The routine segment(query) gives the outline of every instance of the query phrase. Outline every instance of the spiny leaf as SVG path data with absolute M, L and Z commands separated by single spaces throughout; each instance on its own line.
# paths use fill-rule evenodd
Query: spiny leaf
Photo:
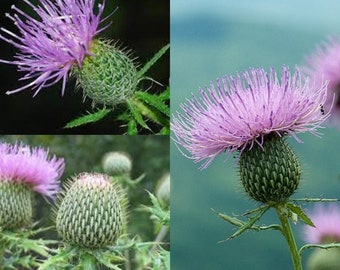
M 72 128 L 76 127 L 90 123 L 96 122 L 100 120 L 106 116 L 111 110 L 107 109 L 101 109 L 94 113 L 88 113 L 88 114 L 75 119 L 66 124 L 67 125 L 63 128 Z
M 155 107 L 159 111 L 169 117 L 170 113 L 170 111 L 169 107 L 165 104 L 164 104 L 162 99 L 160 99 L 157 95 L 153 95 L 145 92 L 139 91 L 138 90 L 135 94 L 138 99 L 142 101 L 151 106 Z
M 167 86 L 167 87 L 163 92 L 159 94 L 159 98 L 163 101 L 171 99 L 170 98 L 170 86 Z
M 227 218 L 226 220 L 234 225 L 238 226 L 239 228 L 235 233 L 226 239 L 227 240 L 233 239 L 234 238 L 238 236 L 244 232 L 249 229 L 252 229 L 254 224 L 259 220 L 262 216 L 270 207 L 271 206 L 267 205 L 260 210 L 258 212 L 255 216 L 249 218 L 248 222 L 244 222 L 236 218 L 230 217 L 226 215 L 220 217 L 224 219 Z
M 158 134 L 161 135 L 169 135 L 170 133 L 170 128 L 168 127 L 163 127 Z
M 137 75 L 140 79 L 157 61 L 167 52 L 167 51 L 170 47 L 170 44 L 167 44 L 162 48 L 146 63 L 142 69 L 138 71 Z
M 130 135 L 137 135 L 138 133 L 137 124 L 135 120 L 134 119 L 130 119 L 132 120 L 129 120 L 127 127 L 128 127 L 127 130 L 127 134 Z
M 142 102 L 136 99 L 135 98 L 134 102 L 138 109 L 141 113 L 142 114 L 154 122 L 158 124 L 163 126 L 168 127 L 170 126 L 170 122 L 168 117 L 164 116 L 164 114 L 163 114 L 153 107 L 149 106 L 149 105 Z
M 304 223 L 310 226 L 315 227 L 314 223 L 312 221 L 304 212 L 301 207 L 292 203 L 288 203 L 287 206 L 287 208 L 297 215 Z
M 127 102 L 129 108 L 134 120 L 140 125 L 144 128 L 150 130 L 151 130 L 147 124 L 145 122 L 141 113 L 138 108 L 139 107 L 136 107 L 134 103 L 130 101 Z
M 126 260 L 123 257 L 115 255 L 114 253 L 104 252 L 95 252 L 93 254 L 100 263 L 104 265 L 110 269 L 119 270 L 121 270 L 121 268 L 117 265 L 113 263 L 118 263 L 120 264 Z

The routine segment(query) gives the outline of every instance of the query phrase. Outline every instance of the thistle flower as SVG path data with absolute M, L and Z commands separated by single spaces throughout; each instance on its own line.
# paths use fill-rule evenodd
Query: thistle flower
M 333 242 L 340 242 L 340 208 L 333 204 L 331 204 L 327 207 L 318 205 L 309 215 L 315 226 L 315 227 L 308 226 L 304 226 L 303 234 L 304 238 L 308 243 L 315 244 L 323 244 Z
M 56 227 L 59 234 L 65 242 L 79 247 L 102 248 L 106 246 L 114 244 L 116 240 L 124 231 L 126 224 L 125 209 L 127 201 L 122 189 L 116 184 L 111 182 L 109 176 L 103 174 L 93 173 L 83 173 L 74 177 L 66 189 L 63 198 L 60 198 L 60 203 L 56 210 Z
M 307 243 L 316 244 L 324 244 L 336 242 L 339 243 L 340 241 L 340 209 L 337 205 L 333 204 L 327 205 L 329 206 L 319 205 L 309 213 L 309 216 L 314 223 L 315 227 L 308 226 L 304 226 L 303 235 L 304 238 Z M 332 248 L 325 250 L 321 249 L 317 249 L 312 253 L 308 259 L 307 264 L 307 270 L 328 269 L 338 269 L 340 264 L 340 248 Z
M 285 135 L 290 135 L 300 142 L 296 134 L 307 131 L 318 136 L 317 128 L 328 116 L 330 112 L 324 112 L 319 106 L 325 102 L 327 90 L 325 84 L 318 88 L 309 84 L 308 79 L 302 80 L 298 69 L 291 75 L 288 68 L 283 67 L 280 82 L 274 69 L 268 73 L 261 69 L 252 69 L 236 76 L 227 76 L 216 80 L 217 91 L 212 82 L 206 91 L 200 89 L 201 101 L 194 97 L 182 106 L 184 114 L 178 112 L 177 117 L 173 119 L 172 129 L 176 135 L 175 142 L 187 150 L 195 162 L 206 160 L 200 168 L 206 168 L 217 155 L 225 151 L 239 153 L 239 169 L 241 181 L 245 190 L 251 198 L 264 203 L 277 204 L 285 203 L 298 187 L 301 176 L 300 165 L 294 153 L 283 139 Z
M 32 190 L 52 198 L 59 189 L 59 178 L 63 172 L 64 168 L 64 160 L 61 158 L 59 159 L 54 156 L 48 159 L 48 151 L 41 148 L 34 148 L 21 144 L 12 145 L 1 143 L 0 146 L 0 226 L 8 229 L 24 227 L 31 222 L 32 214 Z
M 37 20 L 13 5 L 14 15 L 6 14 L 6 16 L 12 20 L 17 27 L 20 33 L 18 35 L 6 29 L 2 28 L 0 38 L 16 47 L 20 52 L 16 54 L 15 60 L 0 60 L 3 63 L 10 64 L 18 66 L 18 70 L 27 73 L 20 80 L 32 80 L 24 86 L 6 93 L 9 94 L 15 93 L 28 88 L 35 90 L 35 95 L 43 88 L 50 86 L 62 80 L 62 94 L 64 94 L 65 88 L 69 73 L 75 65 L 81 67 L 86 56 L 92 55 L 90 48 L 91 43 L 94 37 L 105 28 L 98 28 L 101 21 L 101 16 L 103 12 L 105 1 L 98 5 L 98 11 L 97 16 L 93 11 L 95 0 L 58 0 L 54 1 L 40 0 L 40 6 L 35 6 L 28 0 L 24 0 L 38 15 Z
M 55 194 L 59 191 L 59 180 L 64 170 L 64 159 L 53 156 L 49 159 L 49 151 L 39 147 L 34 147 L 32 148 L 27 145 L 17 143 L 13 145 L 2 143 L 0 145 L 0 181 L 5 182 L 23 184 L 35 191 L 45 196 L 53 198 Z
M 195 96 L 185 104 L 180 105 L 185 113 L 177 112 L 177 117 L 173 117 L 171 128 L 175 135 L 174 142 L 188 151 L 190 155 L 182 153 L 196 162 L 204 161 L 202 169 L 206 168 L 217 155 L 226 151 L 230 153 L 237 151 L 241 154 L 257 145 L 262 148 L 269 135 L 276 135 L 280 137 L 290 135 L 300 142 L 302 141 L 295 134 L 302 132 L 309 132 L 318 136 L 317 128 L 329 116 L 329 111 L 324 112 L 320 106 L 325 103 L 327 91 L 326 83 L 317 87 L 309 83 L 308 79 L 303 79 L 297 68 L 292 76 L 287 67 L 283 67 L 280 82 L 274 69 L 268 73 L 263 69 L 251 69 L 242 74 L 238 73 L 234 76 L 226 76 L 216 80 L 217 90 L 212 82 L 206 90 L 200 89 L 200 100 Z
M 315 52 L 314 52 L 306 58 L 306 63 L 302 70 L 311 78 L 315 80 L 317 86 L 321 86 L 324 80 L 329 81 L 328 88 L 328 92 L 327 98 L 323 106 L 325 110 L 330 110 L 332 106 L 331 115 L 329 119 L 329 123 L 334 125 L 340 127 L 340 38 L 329 38 L 328 42 L 324 42 L 323 44 L 318 46 Z M 333 102 L 334 106 L 332 107 Z

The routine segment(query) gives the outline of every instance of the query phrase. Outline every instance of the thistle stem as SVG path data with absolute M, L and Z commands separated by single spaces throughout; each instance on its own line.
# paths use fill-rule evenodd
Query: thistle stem
M 302 270 L 301 256 L 300 255 L 298 251 L 297 247 L 292 231 L 289 221 L 288 213 L 287 208 L 283 205 L 279 205 L 275 207 L 275 208 L 282 226 L 282 233 L 284 236 L 287 242 L 294 267 L 295 270 Z

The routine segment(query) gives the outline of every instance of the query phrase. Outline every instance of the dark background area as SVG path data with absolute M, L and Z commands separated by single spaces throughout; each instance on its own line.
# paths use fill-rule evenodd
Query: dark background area
M 1 83 L 0 88 L 0 109 L 1 113 L 0 120 L 1 124 L 0 133 L 5 134 L 31 134 L 48 133 L 59 134 L 72 133 L 103 134 L 107 133 L 122 134 L 126 130 L 121 128 L 122 123 L 114 120 L 115 113 L 96 123 L 73 129 L 63 129 L 66 123 L 84 114 L 92 109 L 90 100 L 83 103 L 82 90 L 75 90 L 75 80 L 70 78 L 66 86 L 65 95 L 61 97 L 61 83 L 43 89 L 36 97 L 32 98 L 34 92 L 28 89 L 10 96 L 6 95 L 6 91 L 16 89 L 24 84 L 18 80 L 23 74 L 17 73 L 17 67 L 12 65 L 0 64 Z M 170 19 L 169 1 L 141 0 L 117 1 L 106 1 L 106 5 L 103 18 L 109 14 L 117 7 L 116 11 L 102 26 L 112 20 L 112 25 L 97 36 L 112 39 L 122 46 L 132 50 L 134 56 L 138 57 L 137 62 L 142 66 L 161 48 L 169 42 L 169 23 Z M 148 72 L 147 75 L 165 86 L 169 84 L 169 59 L 170 55 L 168 51 Z M 17 29 L 13 25 L 12 21 L 5 17 L 5 13 L 12 13 L 10 6 L 14 4 L 19 8 L 32 15 L 30 7 L 22 1 L 5 1 L 0 7 L 0 26 L 16 33 Z M 0 59 L 12 60 L 16 50 L 8 43 L 0 40 Z M 149 81 L 144 81 L 139 85 L 141 89 L 148 89 L 149 93 L 161 92 L 165 88 Z M 32 3 L 37 4 L 37 0 L 31 0 Z

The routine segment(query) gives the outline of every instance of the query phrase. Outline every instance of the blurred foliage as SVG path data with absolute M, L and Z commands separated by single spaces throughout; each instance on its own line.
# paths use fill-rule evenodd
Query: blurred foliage
M 64 157 L 66 165 L 64 174 L 61 180 L 64 181 L 74 175 L 83 172 L 103 172 L 101 164 L 104 154 L 110 151 L 121 151 L 127 153 L 132 159 L 133 165 L 131 175 L 132 178 L 136 178 L 145 172 L 145 177 L 139 184 L 129 191 L 129 232 L 131 236 L 138 234 L 145 241 L 153 240 L 154 231 L 152 222 L 147 213 L 133 210 L 142 204 L 146 206 L 150 204 L 149 196 L 146 190 L 154 192 L 157 182 L 165 173 L 169 171 L 169 136 L 130 136 L 108 135 L 6 135 L 0 137 L 1 141 L 12 143 L 19 141 L 32 146 L 41 146 L 50 149 L 50 153 L 59 157 Z M 51 217 L 51 207 L 50 203 L 40 196 L 36 196 L 37 200 L 36 211 L 35 216 L 36 220 L 41 220 L 41 226 L 48 226 L 53 225 L 53 221 Z M 57 236 L 51 231 L 49 235 L 44 235 L 48 239 L 52 239 Z

